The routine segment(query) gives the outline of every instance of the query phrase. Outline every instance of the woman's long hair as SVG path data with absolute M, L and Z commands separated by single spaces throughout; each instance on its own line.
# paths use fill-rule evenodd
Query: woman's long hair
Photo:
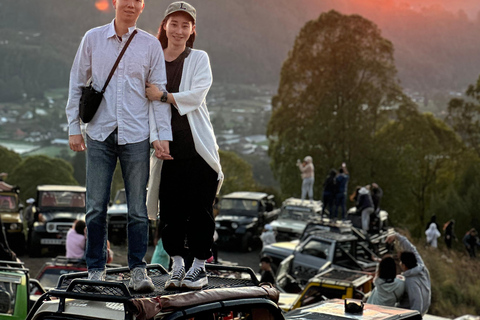
M 163 49 L 167 48 L 168 46 L 168 39 L 164 27 L 171 16 L 177 14 L 183 14 L 188 17 L 191 22 L 195 25 L 195 22 L 193 18 L 188 14 L 180 12 L 175 12 L 169 15 L 168 15 L 163 19 L 159 28 L 158 35 L 157 37 L 159 40 Z M 194 30 L 187 41 L 186 44 L 187 47 L 193 48 L 193 44 L 195 40 L 196 34 L 196 30 Z

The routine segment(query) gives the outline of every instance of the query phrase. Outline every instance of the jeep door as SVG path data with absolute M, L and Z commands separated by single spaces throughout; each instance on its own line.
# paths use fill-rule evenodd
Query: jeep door
M 292 272 L 297 281 L 302 285 L 306 284 L 310 278 L 317 274 L 318 270 L 329 261 L 332 261 L 335 247 L 334 243 L 326 240 L 320 239 L 310 238 L 294 252 L 294 258 L 292 268 Z

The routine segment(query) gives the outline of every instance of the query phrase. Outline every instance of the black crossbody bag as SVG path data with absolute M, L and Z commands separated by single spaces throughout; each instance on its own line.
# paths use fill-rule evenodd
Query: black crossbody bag
M 134 30 L 128 39 L 126 43 L 118 57 L 107 79 L 105 84 L 100 92 L 94 89 L 91 82 L 86 85 L 88 86 L 82 87 L 82 94 L 80 99 L 79 108 L 79 115 L 83 123 L 87 123 L 91 121 L 95 115 L 102 100 L 107 86 L 109 83 L 121 59 L 129 45 L 131 41 L 137 32 L 137 30 Z

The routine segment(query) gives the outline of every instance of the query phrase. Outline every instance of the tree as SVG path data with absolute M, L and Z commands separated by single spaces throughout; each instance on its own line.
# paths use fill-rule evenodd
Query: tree
M 345 161 L 370 176 L 374 170 L 375 132 L 385 123 L 391 107 L 405 99 L 398 85 L 394 63 L 392 43 L 381 36 L 380 31 L 373 23 L 357 15 L 343 15 L 335 11 L 321 14 L 317 20 L 309 21 L 302 29 L 297 37 L 293 48 L 283 65 L 278 92 L 272 101 L 273 109 L 267 132 L 270 141 L 269 154 L 272 159 L 272 169 L 281 186 L 283 193 L 290 196 L 299 193 L 301 181 L 298 170 L 295 165 L 295 159 L 311 155 L 317 165 L 316 180 L 319 181 L 329 169 Z M 320 197 L 321 192 L 320 188 L 314 188 L 316 198 Z
M 2 146 L 0 146 L 0 172 L 2 172 L 11 173 L 16 166 L 21 162 L 21 158 L 20 155 L 15 152 L 8 149 Z
M 220 151 L 220 156 L 222 168 L 224 175 L 224 181 L 221 190 L 221 194 L 227 194 L 236 191 L 255 191 L 257 187 L 253 177 L 252 170 L 251 166 L 245 161 L 240 158 L 239 156 L 232 152 L 224 151 Z
M 457 98 L 451 99 L 448 106 L 448 113 L 445 120 L 462 138 L 468 146 L 474 149 L 480 157 L 480 76 L 475 85 L 469 85 L 469 86 L 465 93 L 468 100 Z
M 36 189 L 38 185 L 47 184 L 72 185 L 79 185 L 73 176 L 73 167 L 67 162 L 65 160 L 47 157 L 42 155 L 26 157 L 11 173 L 9 177 L 9 182 L 20 187 L 22 199 L 26 199 L 32 197 L 36 198 Z
M 410 231 L 417 236 L 422 236 L 423 228 L 429 218 L 432 201 L 446 197 L 450 186 L 454 183 L 457 172 L 463 172 L 465 164 L 475 160 L 475 155 L 467 152 L 462 142 L 452 129 L 441 120 L 428 113 L 422 114 L 416 111 L 402 106 L 397 113 L 398 119 L 384 126 L 377 134 L 377 143 L 382 146 L 381 152 L 376 154 L 376 168 L 378 175 L 378 183 L 388 192 L 382 201 L 382 206 L 387 207 L 392 221 L 405 227 L 410 227 Z

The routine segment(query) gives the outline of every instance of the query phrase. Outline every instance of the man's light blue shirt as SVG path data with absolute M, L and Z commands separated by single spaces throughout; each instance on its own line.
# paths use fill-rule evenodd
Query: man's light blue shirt
M 118 127 L 118 144 L 121 145 L 140 142 L 150 138 L 150 142 L 157 140 L 172 140 L 171 125 L 171 105 L 157 101 L 150 102 L 145 96 L 145 87 L 146 81 L 156 85 L 165 91 L 166 79 L 165 62 L 162 48 L 158 39 L 143 30 L 137 29 L 137 33 L 126 50 L 104 94 L 104 98 L 94 118 L 87 124 L 86 132 L 92 140 L 103 141 Z M 80 134 L 79 102 L 81 95 L 81 87 L 85 85 L 90 77 L 92 77 L 94 89 L 101 91 L 116 60 L 131 34 L 136 28 L 135 26 L 129 28 L 127 33 L 123 35 L 121 40 L 116 36 L 114 20 L 109 24 L 87 31 L 81 42 L 72 67 L 70 76 L 69 97 L 66 108 L 69 130 L 69 135 Z

